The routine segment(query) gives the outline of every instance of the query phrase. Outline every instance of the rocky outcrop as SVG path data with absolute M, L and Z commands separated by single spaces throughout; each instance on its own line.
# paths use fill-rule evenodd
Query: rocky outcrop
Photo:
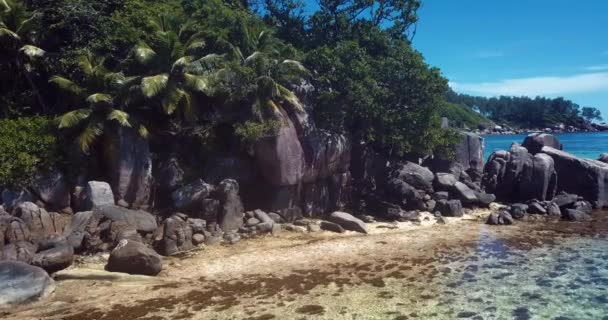
M 122 126 L 117 126 L 111 130 L 106 130 L 104 136 L 103 146 L 106 175 L 109 180 L 113 190 L 117 204 L 134 208 L 147 208 L 150 201 L 152 185 L 152 163 L 148 140 L 141 137 L 135 129 Z
M 43 269 L 20 262 L 14 261 L 0 261 L 0 307 L 6 307 L 37 300 L 46 297 L 54 291 L 55 287 L 54 281 L 49 276 Z
M 554 148 L 558 150 L 563 150 L 563 145 L 559 142 L 558 138 L 553 135 L 549 134 L 541 133 L 532 133 L 525 138 L 522 144 L 522 146 L 526 148 L 531 154 L 535 155 L 541 152 L 542 148 L 546 146 Z
M 69 185 L 64 175 L 59 170 L 53 170 L 45 174 L 39 174 L 35 179 L 31 188 L 38 198 L 44 202 L 47 209 L 52 210 L 56 210 L 70 212 L 72 211 L 70 207 L 71 198 Z
M 192 240 L 193 233 L 192 228 L 186 220 L 188 218 L 182 214 L 174 214 L 174 215 L 166 219 L 156 232 L 157 241 L 155 245 L 156 250 L 162 255 L 169 256 L 181 252 L 190 250 L 194 248 Z
M 120 272 L 132 274 L 137 274 L 153 276 L 157 275 L 162 269 L 162 261 L 160 256 L 153 250 L 141 243 L 125 239 L 120 241 L 118 245 L 112 250 L 106 266 L 106 270 L 112 272 Z
M 55 212 L 47 212 L 44 208 L 39 208 L 36 204 L 29 202 L 24 202 L 15 209 L 14 216 L 20 218 L 27 226 L 32 239 L 35 242 L 43 239 L 62 234 L 66 225 L 70 223 L 71 217 L 67 215 L 62 215 Z
M 366 226 L 364 222 L 348 213 L 336 211 L 331 214 L 328 218 L 329 221 L 339 225 L 346 230 L 349 230 L 361 233 L 367 234 L 368 232 Z
M 141 210 L 132 210 L 114 205 L 103 205 L 95 208 L 94 213 L 97 214 L 114 222 L 118 221 L 122 221 L 131 226 L 136 230 L 145 233 L 153 233 L 157 228 L 156 216 Z
M 523 147 L 517 144 L 513 144 L 509 151 L 498 151 L 493 153 L 486 164 L 482 184 L 486 192 L 495 194 L 499 200 L 508 201 L 526 201 L 530 199 L 547 200 L 552 199 L 556 191 L 557 179 L 557 174 L 554 168 L 553 161 L 545 155 L 539 154 L 533 156 Z
M 608 164 L 595 160 L 591 160 L 578 158 L 566 152 L 550 147 L 543 147 L 541 151 L 551 157 L 554 161 L 555 167 L 558 176 L 557 189 L 582 196 L 585 200 L 590 201 L 596 209 L 608 206 Z
M 196 214 L 201 212 L 203 208 L 203 200 L 209 197 L 215 189 L 212 185 L 206 183 L 201 179 L 199 179 L 173 192 L 171 196 L 173 201 L 173 207 L 178 210 L 183 212 Z
M 468 132 L 463 132 L 461 141 L 456 147 L 456 161 L 462 165 L 464 170 L 472 169 L 479 172 L 483 172 L 484 160 L 484 145 L 483 138 L 476 134 Z

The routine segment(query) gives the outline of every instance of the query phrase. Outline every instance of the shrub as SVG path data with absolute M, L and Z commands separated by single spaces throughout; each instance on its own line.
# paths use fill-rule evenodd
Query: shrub
M 51 120 L 41 117 L 25 117 L 27 118 L 9 119 L 4 119 L 0 120 L 0 185 L 5 186 L 16 186 L 23 187 L 29 185 L 37 172 L 47 170 L 59 163 L 61 158 L 60 145 Z

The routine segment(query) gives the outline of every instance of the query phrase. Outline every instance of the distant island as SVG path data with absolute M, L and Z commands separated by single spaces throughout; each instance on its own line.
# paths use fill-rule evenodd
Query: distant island
M 449 89 L 445 96 L 445 101 L 440 108 L 440 114 L 449 119 L 452 126 L 478 131 L 483 134 L 509 134 L 529 132 L 550 132 L 557 133 L 562 132 L 601 131 L 608 130 L 608 125 L 595 122 L 603 120 L 600 111 L 593 107 L 581 107 L 577 104 L 561 97 L 557 98 L 535 97 L 536 98 L 503 96 L 490 98 L 457 93 Z

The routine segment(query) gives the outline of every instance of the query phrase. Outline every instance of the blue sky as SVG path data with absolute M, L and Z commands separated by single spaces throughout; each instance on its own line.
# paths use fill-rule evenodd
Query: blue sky
M 584 106 L 594 106 L 601 110 L 604 117 L 608 120 L 608 0 L 465 0 L 423 0 L 423 8 L 419 11 L 420 20 L 414 46 L 422 52 L 429 64 L 439 67 L 450 81 L 450 85 L 458 92 L 487 96 L 504 95 L 551 96 L 562 96 Z
M 419 13 L 420 19 L 413 45 L 425 56 L 429 64 L 439 67 L 457 92 L 486 96 L 502 95 L 564 97 L 582 106 L 593 106 L 601 110 L 604 117 L 608 120 L 608 0 L 423 0 L 423 6 Z M 316 8 L 316 0 L 305 0 L 309 12 Z

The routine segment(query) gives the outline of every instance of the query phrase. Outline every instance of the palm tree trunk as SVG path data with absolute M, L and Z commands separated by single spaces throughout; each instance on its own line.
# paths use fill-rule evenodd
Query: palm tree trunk
M 17 56 L 16 61 L 18 68 L 24 71 L 24 74 L 28 83 L 29 83 L 30 87 L 34 93 L 39 104 L 42 112 L 43 114 L 48 115 L 48 107 L 43 98 L 38 88 L 27 67 L 23 64 L 19 58 Z

